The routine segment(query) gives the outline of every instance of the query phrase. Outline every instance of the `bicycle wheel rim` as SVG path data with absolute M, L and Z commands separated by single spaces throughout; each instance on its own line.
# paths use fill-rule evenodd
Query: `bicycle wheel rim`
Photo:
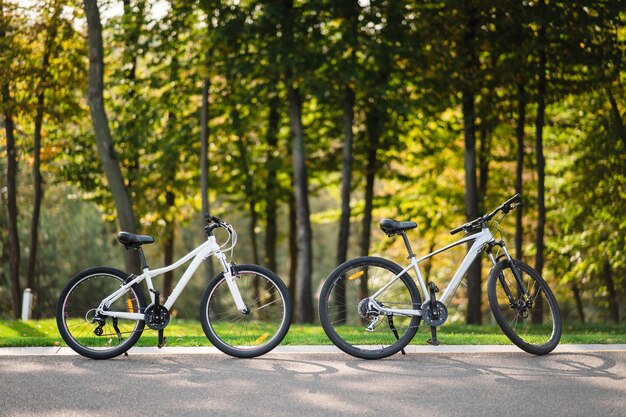
M 97 355 L 115 351 L 123 351 L 130 347 L 135 341 L 133 336 L 142 330 L 138 320 L 117 319 L 117 327 L 122 338 L 120 341 L 111 317 L 102 317 L 106 322 L 101 326 L 93 320 L 95 316 L 95 311 L 103 299 L 118 289 L 123 282 L 122 278 L 106 273 L 94 273 L 76 282 L 62 299 L 62 309 L 61 314 L 63 330 L 69 339 L 65 341 L 85 351 L 80 353 L 93 354 Z M 140 312 L 141 307 L 138 296 L 134 289 L 130 287 L 127 292 L 109 307 L 110 311 L 132 312 L 136 313 Z M 101 335 L 95 334 L 99 327 L 102 331 Z
M 336 273 L 322 293 L 320 308 L 325 317 L 322 321 L 327 334 L 336 345 L 346 352 L 356 356 L 369 359 L 380 358 L 396 353 L 408 343 L 414 335 L 419 325 L 419 317 L 394 315 L 390 324 L 388 316 L 377 316 L 372 331 L 367 330 L 367 326 L 373 324 L 374 316 L 363 317 L 359 312 L 359 307 L 365 298 L 371 296 L 394 278 L 397 273 L 385 266 L 372 263 L 361 262 L 355 264 L 351 264 Z M 403 278 L 399 278 L 376 299 L 383 307 L 402 309 L 417 309 L 420 301 Z M 391 324 L 396 330 L 398 339 L 391 328 Z M 345 290 L 342 303 L 342 285 Z
M 554 349 L 559 341 L 561 328 L 560 317 L 554 296 L 544 280 L 537 276 L 534 270 L 519 262 L 517 266 L 532 303 L 531 307 L 523 307 L 522 291 L 517 282 L 509 265 L 504 265 L 493 278 L 490 302 L 496 318 L 503 330 L 511 340 L 521 348 L 534 354 L 544 354 Z M 512 301 L 508 297 L 507 293 L 511 295 Z
M 227 353 L 238 356 L 240 351 L 245 355 L 270 349 L 281 341 L 284 336 L 284 328 L 288 319 L 287 312 L 287 303 L 277 284 L 268 276 L 258 271 L 239 270 L 236 280 L 237 286 L 244 302 L 249 309 L 249 313 L 244 313 L 238 310 L 233 300 L 225 278 L 221 278 L 210 290 L 204 313 L 207 321 L 209 331 L 221 348 L 226 348 Z

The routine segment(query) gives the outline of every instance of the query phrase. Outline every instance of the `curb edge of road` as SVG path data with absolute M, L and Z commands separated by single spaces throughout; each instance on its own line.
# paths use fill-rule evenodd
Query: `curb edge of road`
M 404 348 L 407 353 L 525 353 L 514 345 L 442 345 L 438 346 L 420 345 L 410 345 Z M 68 347 L 52 347 L 8 347 L 0 348 L 0 357 L 15 356 L 66 356 L 79 355 Z M 224 354 L 215 347 L 164 347 L 160 349 L 156 347 L 134 347 L 129 350 L 129 354 L 138 354 L 142 355 L 159 354 L 165 355 L 172 354 Z M 626 351 L 626 344 L 561 344 L 555 349 L 554 353 L 604 352 L 616 351 L 621 352 Z M 321 345 L 295 346 L 285 345 L 274 349 L 270 354 L 308 354 L 341 353 L 335 346 Z

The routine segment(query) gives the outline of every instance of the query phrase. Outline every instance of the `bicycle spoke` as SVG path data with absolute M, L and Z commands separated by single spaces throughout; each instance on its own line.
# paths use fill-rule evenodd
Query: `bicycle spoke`
M 275 284 L 263 274 L 257 273 L 239 272 L 237 284 L 245 304 L 250 309 L 246 314 L 235 309 L 226 281 L 219 282 L 210 294 L 207 306 L 209 314 L 207 323 L 211 331 L 206 336 L 217 337 L 214 342 L 228 353 L 238 352 L 235 356 L 242 352 L 257 350 L 276 343 L 276 336 L 284 327 L 286 317 L 283 295 Z

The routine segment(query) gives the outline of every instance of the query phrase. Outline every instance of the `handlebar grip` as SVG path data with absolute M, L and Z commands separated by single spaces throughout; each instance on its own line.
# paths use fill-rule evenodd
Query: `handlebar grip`
M 207 223 L 214 223 L 219 224 L 223 223 L 220 219 L 215 216 L 205 213 L 204 216 Z
M 450 230 L 450 234 L 453 235 L 454 235 L 463 230 L 464 226 L 459 226 L 461 227 L 458 227 L 454 229 Z
M 503 202 L 503 206 L 509 205 L 516 202 L 521 202 L 521 196 L 520 194 L 516 194 L 504 203 Z

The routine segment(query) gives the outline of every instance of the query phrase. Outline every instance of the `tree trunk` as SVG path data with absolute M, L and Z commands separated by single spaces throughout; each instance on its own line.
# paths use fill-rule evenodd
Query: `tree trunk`
M 367 154 L 366 177 L 366 181 L 364 193 L 364 210 L 362 222 L 362 231 L 360 252 L 362 257 L 369 255 L 369 249 L 371 238 L 371 228 L 375 181 L 377 169 L 377 152 L 380 145 L 380 133 L 382 122 L 378 109 L 373 108 L 368 112 L 366 121 L 367 139 Z
M 213 50 L 213 48 L 209 48 L 206 53 L 205 58 L 205 68 L 206 74 L 203 80 L 202 91 L 201 120 L 201 148 L 200 161 L 201 183 L 201 202 L 202 206 L 201 227 L 207 226 L 205 216 L 210 213 L 210 205 L 208 193 L 209 175 L 209 109 L 209 97 L 211 85 L 211 79 L 210 74 Z M 205 270 L 207 277 L 207 284 L 215 275 L 211 256 L 205 260 Z M 208 31 L 212 30 L 212 26 L 210 23 L 210 16 L 208 16 Z
M 287 85 L 291 134 L 292 138 L 292 150 L 293 176 L 297 224 L 297 236 L 298 256 L 297 275 L 296 279 L 297 285 L 296 295 L 298 307 L 297 320 L 302 323 L 311 323 L 313 319 L 312 290 L 312 235 L 310 219 L 310 211 L 308 197 L 308 176 L 307 172 L 303 129 L 301 116 L 302 104 L 299 88 L 295 87 L 289 81 Z
M 351 79 L 343 84 L 343 98 L 342 102 L 343 118 L 343 134 L 344 140 L 342 152 L 341 197 L 341 210 L 337 250 L 337 265 L 346 262 L 349 242 L 351 210 L 350 205 L 351 196 L 353 155 L 352 146 L 354 139 L 354 121 L 355 93 L 350 83 L 355 83 L 354 75 L 350 75 Z M 358 19 L 360 8 L 358 1 L 352 0 L 347 2 L 341 2 L 337 4 L 341 17 L 345 18 L 347 27 L 344 33 L 346 46 L 351 49 L 346 63 L 353 68 L 357 68 L 356 53 L 358 46 L 358 38 L 359 28 Z
M 472 76 L 478 69 L 475 47 L 476 30 L 478 25 L 478 18 L 475 6 L 464 4 L 464 11 L 466 15 L 466 29 L 464 36 L 461 54 L 465 55 L 465 70 L 466 74 L 462 89 L 462 110 L 464 122 L 464 140 L 465 148 L 464 155 L 465 177 L 465 201 L 466 217 L 468 221 L 476 219 L 479 215 L 478 208 L 478 196 L 476 166 L 475 112 L 474 77 Z M 482 320 L 481 309 L 481 262 L 479 257 L 468 269 L 468 306 L 466 314 L 466 320 L 468 324 L 480 324 Z
M 17 200 L 17 188 L 16 181 L 18 170 L 18 161 L 15 143 L 13 115 L 13 104 L 11 98 L 9 79 L 5 78 L 1 81 L 1 100 L 4 122 L 6 140 L 7 162 L 7 171 L 6 175 L 7 189 L 7 216 L 8 236 L 9 258 L 9 277 L 11 285 L 11 295 L 14 319 L 19 319 L 21 311 L 21 289 L 19 277 L 20 275 L 20 250 L 18 228 L 17 221 L 18 217 Z M 6 38 L 6 25 L 4 13 L 4 4 L 0 1 L 0 39 Z
M 382 126 L 381 114 L 377 108 L 372 108 L 366 117 L 367 134 L 368 138 L 367 149 L 366 181 L 364 195 L 364 210 L 362 222 L 361 251 L 361 256 L 368 256 L 371 239 L 371 229 L 374 194 L 374 188 L 377 170 L 378 169 L 377 152 L 380 145 L 380 134 Z M 360 295 L 363 299 L 368 296 L 368 278 L 365 274 L 360 280 Z
M 523 82 L 518 83 L 518 118 L 516 128 L 517 150 L 516 173 L 516 193 L 523 197 L 523 174 L 524 152 L 524 135 L 526 112 L 526 99 L 525 86 Z M 521 260 L 523 256 L 523 227 L 522 223 L 523 217 L 523 206 L 518 206 L 516 210 L 516 231 L 515 238 L 516 258 Z
M 257 224 L 256 199 L 256 193 L 254 185 L 254 178 L 250 168 L 246 144 L 244 142 L 244 136 L 240 124 L 239 111 L 233 108 L 232 115 L 233 130 L 237 136 L 236 145 L 239 151 L 241 171 L 243 171 L 244 182 L 245 186 L 245 193 L 248 200 L 248 210 L 250 219 L 249 226 L 249 233 L 251 240 L 253 259 L 254 264 L 259 264 L 259 255 L 256 231 Z
M 295 299 L 296 303 L 295 309 L 298 322 L 313 322 L 312 289 L 312 236 L 308 195 L 308 176 L 307 172 L 302 119 L 302 102 L 299 87 L 294 84 L 296 77 L 293 70 L 289 55 L 295 53 L 294 33 L 293 0 L 285 0 L 282 4 L 283 8 L 282 25 L 284 33 L 282 46 L 289 52 L 283 59 L 287 63 L 284 69 L 284 83 L 286 87 L 292 144 L 291 151 L 293 170 L 294 203 L 296 220 L 297 239 L 296 295 Z
M 578 285 L 574 282 L 572 282 L 571 286 L 575 301 L 578 315 L 581 322 L 581 323 L 585 323 L 585 318 L 583 306 L 582 301 L 582 299 Z
M 475 116 L 474 111 L 474 97 L 473 93 L 463 92 L 463 104 L 465 151 L 465 197 L 466 217 L 468 221 L 476 219 L 479 216 L 478 211 L 478 196 L 476 170 L 475 134 L 474 125 Z M 481 266 L 480 257 L 472 263 L 468 271 L 468 306 L 466 314 L 466 320 L 468 324 L 480 324 L 482 320 L 481 307 L 481 298 L 482 294 L 481 281 Z
M 604 262 L 603 272 L 603 276 L 605 284 L 607 288 L 609 309 L 610 319 L 615 323 L 619 323 L 619 306 L 617 294 L 614 283 L 611 265 L 608 260 Z
M 40 156 L 41 146 L 41 133 L 44 111 L 44 100 L 45 94 L 42 89 L 37 96 L 36 114 L 35 117 L 33 144 L 33 168 L 32 168 L 34 192 L 33 199 L 33 210 L 31 220 L 31 229 L 30 238 L 29 257 L 27 269 L 27 282 L 26 286 L 32 290 L 34 295 L 37 291 L 35 284 L 36 263 L 37 259 L 38 230 L 41 204 L 43 197 L 42 177 L 40 168 L 41 164 Z M 47 68 L 47 57 L 44 53 L 44 64 L 43 68 Z
M 264 244 L 265 248 L 265 255 L 264 264 L 272 271 L 277 272 L 276 248 L 277 236 L 278 236 L 277 227 L 278 186 L 277 174 L 279 162 L 275 155 L 278 145 L 278 131 L 280 115 L 278 109 L 279 99 L 274 88 L 270 86 L 269 101 L 269 105 L 268 126 L 266 139 L 268 148 L 267 151 L 267 174 L 265 186 L 266 205 L 265 206 L 266 231 Z
M 4 110 L 4 122 L 6 139 L 7 159 L 7 171 L 6 175 L 7 187 L 7 214 L 8 236 L 9 258 L 9 269 L 11 288 L 11 294 L 14 318 L 19 319 L 21 312 L 21 289 L 19 277 L 20 277 L 20 249 L 17 219 L 18 215 L 17 202 L 17 191 L 16 180 L 18 169 L 18 164 L 17 153 L 15 145 L 14 128 L 12 110 L 12 105 L 10 97 L 10 87 L 7 80 L 3 82 L 2 89 L 2 98 Z M 0 32 L 0 38 L 4 34 Z
M 163 246 L 163 258 L 164 266 L 171 265 L 174 261 L 174 253 L 175 233 L 176 227 L 174 219 L 166 218 L 165 232 L 164 234 L 165 240 Z M 161 295 L 163 303 L 171 293 L 174 273 L 173 270 L 164 273 L 163 284 L 163 289 Z M 167 190 L 166 193 L 166 206 L 171 208 L 175 206 L 175 194 L 171 191 Z
M 103 76 L 104 70 L 102 32 L 99 9 L 96 0 L 84 0 L 84 4 L 87 26 L 89 49 L 89 78 L 88 101 L 100 159 L 114 199 L 119 223 L 123 230 L 134 233 L 136 232 L 136 224 L 130 196 L 124 182 L 112 139 L 104 106 L 103 89 Z M 135 251 L 126 251 L 125 264 L 127 272 L 138 272 L 137 256 Z
M 343 125 L 344 141 L 342 153 L 342 174 L 341 203 L 341 213 L 339 225 L 339 230 L 337 254 L 337 265 L 344 263 L 346 261 L 348 248 L 351 212 L 350 205 L 350 196 L 352 177 L 352 149 L 353 135 L 354 113 L 354 93 L 350 87 L 346 85 L 344 94 L 343 105 Z M 336 299 L 338 310 L 338 315 L 337 320 L 344 323 L 346 318 L 345 303 L 345 282 L 340 280 L 337 284 Z
M 295 321 L 298 302 L 296 297 L 297 281 L 296 283 L 297 276 L 298 256 L 297 233 L 297 219 L 294 194 L 292 194 L 289 198 L 288 206 L 289 204 L 289 252 L 290 256 L 289 277 L 289 291 L 292 302 L 292 321 Z
M 38 230 L 41 204 L 43 199 L 43 192 L 41 170 L 41 161 L 40 157 L 41 151 L 41 133 L 45 107 L 45 98 L 46 84 L 48 79 L 49 61 L 52 54 L 58 27 L 58 19 L 62 9 L 61 5 L 56 5 L 50 22 L 50 26 L 44 44 L 44 49 L 41 68 L 41 76 L 37 93 L 37 99 L 33 140 L 33 184 L 34 188 L 33 209 L 31 220 L 31 228 L 29 254 L 29 258 L 27 270 L 27 288 L 31 289 L 36 299 L 37 291 L 35 281 L 38 240 Z
M 538 204 L 536 237 L 535 244 L 536 248 L 535 265 L 536 270 L 541 276 L 544 263 L 544 239 L 546 212 L 545 211 L 545 160 L 543 152 L 543 132 L 545 109 L 546 81 L 546 67 L 547 63 L 546 52 L 545 25 L 541 24 L 539 28 L 538 38 L 539 46 L 539 74 L 537 104 L 536 124 L 536 139 L 535 144 L 536 152 L 537 174 L 537 200 Z M 537 314 L 533 315 L 533 323 L 541 323 L 543 318 L 541 302 L 541 298 L 537 298 Z M 545 9 L 545 1 L 541 0 L 539 4 L 541 17 L 546 15 L 541 11 Z
M 343 105 L 343 128 L 344 140 L 342 154 L 341 197 L 341 213 L 339 225 L 339 233 L 337 255 L 337 265 L 346 261 L 347 255 L 351 214 L 350 203 L 352 175 L 352 153 L 354 114 L 354 93 L 349 86 L 345 86 Z
M 626 128 L 624 127 L 624 123 L 617 103 L 613 95 L 610 87 L 607 87 L 607 93 L 611 107 L 618 135 L 624 144 L 626 144 Z
M 484 200 L 487 194 L 487 189 L 489 174 L 489 164 L 491 145 L 491 132 L 483 125 L 481 128 L 481 137 L 478 155 L 478 199 L 479 213 L 485 211 Z

